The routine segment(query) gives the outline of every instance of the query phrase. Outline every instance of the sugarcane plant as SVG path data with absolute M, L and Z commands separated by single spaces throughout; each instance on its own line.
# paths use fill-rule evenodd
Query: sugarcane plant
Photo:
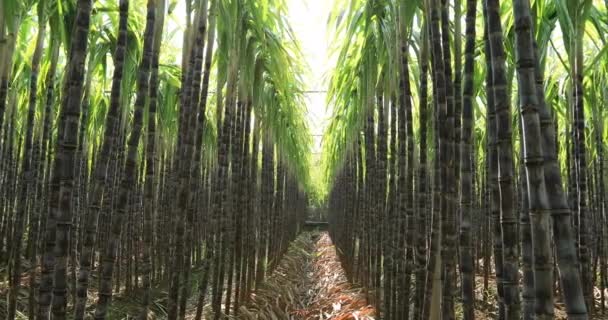
M 281 18 L 287 8 L 285 1 L 186 1 L 185 6 L 162 0 L 131 0 L 103 1 L 43 0 L 22 2 L 2 1 L 0 5 L 2 48 L 2 117 L 0 134 L 2 195 L 1 205 L 2 263 L 8 279 L 6 318 L 15 319 L 19 313 L 37 319 L 93 318 L 103 319 L 114 316 L 113 295 L 142 296 L 136 316 L 142 319 L 165 312 L 170 319 L 184 319 L 189 312 L 217 319 L 236 314 L 265 277 L 271 272 L 301 229 L 313 184 L 308 175 L 311 139 L 305 118 L 302 57 L 287 21 Z M 153 288 L 160 285 L 168 289 L 168 298 L 161 308 Z M 21 288 L 29 285 L 28 297 L 22 302 Z M 186 302 L 192 297 L 198 301 L 196 308 Z M 191 291 L 194 282 L 199 292 Z
M 386 0 L 368 1 L 338 0 L 329 21 L 336 34 L 337 63 L 330 78 L 328 103 L 334 112 L 325 134 L 323 161 L 332 233 L 350 279 L 362 286 L 383 319 L 454 319 L 460 309 L 464 319 L 473 319 L 478 305 L 477 290 L 488 290 L 491 275 L 497 287 L 493 303 L 500 319 L 553 319 L 558 294 L 570 319 L 585 319 L 605 311 L 605 255 L 604 152 L 606 144 L 605 115 L 597 107 L 606 90 L 603 67 L 607 49 L 603 33 L 606 28 L 606 5 L 595 1 L 447 1 L 433 0 L 401 2 Z M 475 276 L 484 277 L 483 288 L 476 286 Z

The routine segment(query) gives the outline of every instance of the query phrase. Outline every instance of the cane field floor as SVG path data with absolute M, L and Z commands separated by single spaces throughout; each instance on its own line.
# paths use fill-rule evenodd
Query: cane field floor
M 251 296 L 247 305 L 239 307 L 239 316 L 230 316 L 229 319 L 262 320 L 369 320 L 378 319 L 375 308 L 371 304 L 362 288 L 349 282 L 328 232 L 319 231 L 303 232 L 290 246 L 287 252 L 274 270 Z M 496 285 L 494 276 L 489 278 L 487 290 L 484 290 L 484 277 L 480 269 L 476 277 L 476 319 L 498 319 L 495 305 Z M 139 309 L 140 301 L 137 291 L 126 294 L 122 288 L 113 296 L 109 319 L 132 319 Z M 166 305 L 168 296 L 166 283 L 158 283 L 153 289 L 153 301 L 148 319 L 163 319 L 167 318 Z M 202 268 L 195 268 L 192 273 L 186 319 L 194 319 L 198 294 L 197 288 Z M 3 280 L 0 284 L 0 317 L 6 313 L 8 286 L 6 280 L 6 271 L 3 269 Z M 28 289 L 24 284 L 18 304 L 18 310 L 26 310 L 28 301 Z M 556 301 L 556 320 L 567 319 L 563 304 Z M 90 305 L 94 306 L 97 293 L 94 285 L 89 292 Z M 205 309 L 205 319 L 212 319 L 209 305 Z M 462 305 L 457 301 L 457 316 L 461 311 Z M 20 319 L 28 319 L 24 313 L 18 313 Z M 22 280 L 25 285 L 28 281 L 25 273 Z M 598 315 L 595 319 L 608 319 Z M 89 315 L 94 311 L 92 306 Z M 97 282 L 94 278 L 92 284 Z

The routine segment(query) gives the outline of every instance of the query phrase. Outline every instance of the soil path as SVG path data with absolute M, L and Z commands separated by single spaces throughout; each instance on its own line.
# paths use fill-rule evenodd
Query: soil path
M 368 303 L 361 289 L 351 284 L 348 280 L 337 256 L 336 251 L 328 234 L 324 233 L 306 233 L 301 235 L 292 245 L 277 268 L 252 298 L 252 303 L 246 307 L 241 308 L 240 319 L 299 320 L 374 320 L 375 310 Z

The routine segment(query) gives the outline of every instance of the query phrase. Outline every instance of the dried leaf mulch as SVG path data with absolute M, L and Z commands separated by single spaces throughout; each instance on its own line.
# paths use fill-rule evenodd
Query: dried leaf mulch
M 375 309 L 369 305 L 361 289 L 354 286 L 348 281 L 330 238 L 327 233 L 304 233 L 294 242 L 274 272 L 269 276 L 265 282 L 251 297 L 251 303 L 240 308 L 239 319 L 249 320 L 259 319 L 272 320 L 375 320 Z
M 309 300 L 306 309 L 296 310 L 293 314 L 300 316 L 295 319 L 325 320 L 371 320 L 375 318 L 375 309 L 368 302 L 361 288 L 353 286 L 348 280 L 337 255 L 336 250 L 328 234 L 322 232 L 316 242 L 316 249 L 315 256 L 313 260 L 311 273 L 307 276 L 311 278 L 311 285 L 310 292 L 308 296 Z

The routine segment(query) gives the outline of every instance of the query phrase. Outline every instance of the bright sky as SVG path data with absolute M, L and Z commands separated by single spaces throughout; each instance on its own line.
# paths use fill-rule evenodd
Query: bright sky
M 326 106 L 327 77 L 334 63 L 330 61 L 328 49 L 331 34 L 328 30 L 327 22 L 334 0 L 288 0 L 289 8 L 289 21 L 301 46 L 304 57 L 309 67 L 310 73 L 305 75 L 306 93 L 309 126 L 315 142 L 313 153 L 318 154 L 321 150 L 321 137 L 327 125 L 330 113 Z

